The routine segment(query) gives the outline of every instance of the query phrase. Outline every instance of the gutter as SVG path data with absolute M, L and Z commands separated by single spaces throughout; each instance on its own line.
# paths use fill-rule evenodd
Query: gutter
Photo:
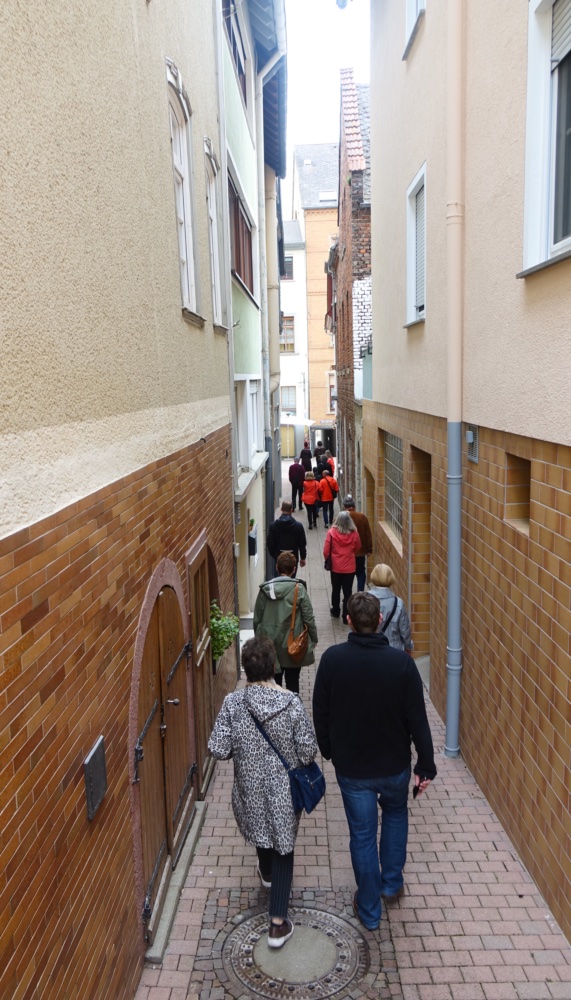
M 448 562 L 447 625 L 447 685 L 446 726 L 444 756 L 455 757 L 459 754 L 460 685 L 462 668 L 461 623 L 461 587 L 462 553 L 461 523 L 462 511 L 462 374 L 463 320 L 463 248 L 464 226 L 463 177 L 463 52 L 464 0 L 448 0 L 447 75 L 447 329 L 448 348 L 447 485 L 448 504 L 447 547 Z

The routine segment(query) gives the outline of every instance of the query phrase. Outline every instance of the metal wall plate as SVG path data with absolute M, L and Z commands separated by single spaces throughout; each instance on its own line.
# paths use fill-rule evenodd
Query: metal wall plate
M 86 790 L 87 815 L 89 820 L 93 819 L 107 791 L 107 781 L 104 738 L 102 734 L 96 742 L 84 762 L 84 771 Z

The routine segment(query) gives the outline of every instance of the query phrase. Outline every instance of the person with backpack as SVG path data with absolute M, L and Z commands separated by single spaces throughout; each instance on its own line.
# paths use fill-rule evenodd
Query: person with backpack
M 335 478 L 331 475 L 329 465 L 326 464 L 322 466 L 322 477 L 319 483 L 319 499 L 321 503 L 323 511 L 324 526 L 328 527 L 330 522 L 332 525 L 334 518 L 334 501 L 338 494 L 338 484 Z
M 402 599 L 394 595 L 393 589 L 396 583 L 396 578 L 390 566 L 383 564 L 377 564 L 372 571 L 370 578 L 369 592 L 376 596 L 380 602 L 383 623 L 382 629 L 392 647 L 411 653 L 414 647 L 411 635 L 411 627 L 407 610 Z
M 292 552 L 301 567 L 305 566 L 307 551 L 305 530 L 302 524 L 294 519 L 292 515 L 292 503 L 283 500 L 281 507 L 281 515 L 269 525 L 267 540 L 267 549 L 273 559 L 277 560 L 281 552 L 288 551 Z

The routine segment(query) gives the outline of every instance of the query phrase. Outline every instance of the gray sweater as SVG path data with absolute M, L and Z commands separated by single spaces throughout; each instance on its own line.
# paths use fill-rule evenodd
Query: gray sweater
M 409 617 L 406 608 L 402 599 L 398 598 L 395 612 L 387 628 L 384 632 L 392 648 L 412 650 L 414 646 L 411 636 L 411 629 Z M 394 606 L 395 596 L 390 587 L 378 587 L 370 586 L 369 591 L 380 600 L 383 623 L 387 620 Z

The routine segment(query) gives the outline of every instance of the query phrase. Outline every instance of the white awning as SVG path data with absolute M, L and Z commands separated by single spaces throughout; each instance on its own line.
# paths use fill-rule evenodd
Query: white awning
M 295 416 L 291 416 L 282 414 L 280 420 L 280 425 L 311 427 L 316 422 L 310 419 Z

